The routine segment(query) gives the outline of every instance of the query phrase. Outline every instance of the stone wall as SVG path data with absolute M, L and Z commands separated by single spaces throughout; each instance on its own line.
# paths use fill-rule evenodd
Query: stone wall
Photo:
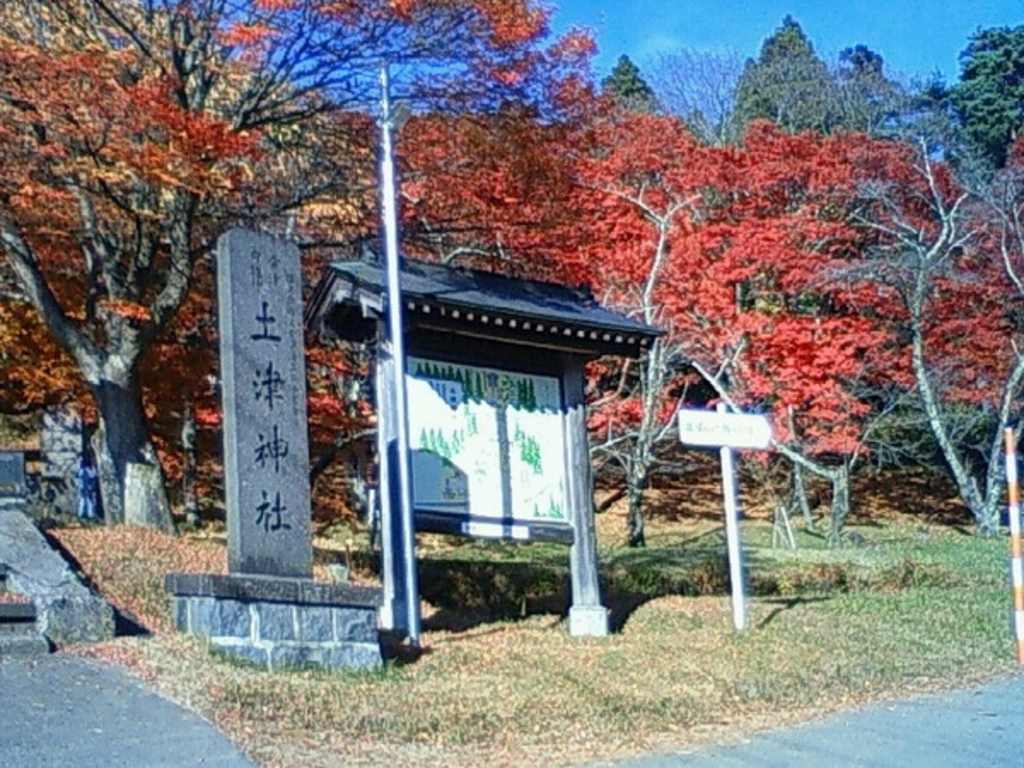
M 380 600 L 379 589 L 354 585 L 327 585 L 306 580 L 243 575 L 173 574 L 167 577 L 166 587 L 174 597 L 174 620 L 179 630 L 208 638 L 217 649 L 231 656 L 252 662 L 271 670 L 308 667 L 363 669 L 378 668 L 382 663 L 377 624 L 377 610 Z

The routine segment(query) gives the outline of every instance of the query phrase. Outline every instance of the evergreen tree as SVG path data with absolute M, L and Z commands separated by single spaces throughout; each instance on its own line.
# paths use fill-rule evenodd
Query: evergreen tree
M 971 37 L 968 46 L 960 55 L 961 72 L 960 81 L 952 90 L 952 104 L 959 120 L 964 137 L 977 154 L 995 167 L 1002 167 L 1005 163 L 1009 146 L 1018 137 L 1024 117 L 1024 25 L 1012 28 L 1006 27 L 981 30 Z
M 836 113 L 836 127 L 846 130 L 863 132 L 873 136 L 891 136 L 899 132 L 907 116 L 913 110 L 910 94 L 898 83 L 885 75 L 883 57 L 864 45 L 859 44 L 841 51 L 835 77 Z
M 758 59 L 748 60 L 738 83 L 736 99 L 736 113 L 741 125 L 757 119 L 770 120 L 789 132 L 816 130 L 823 133 L 830 132 L 838 120 L 835 111 L 835 82 L 826 65 L 815 53 L 812 45 L 797 22 L 787 14 L 778 30 L 764 41 Z
M 608 77 L 601 82 L 605 92 L 613 97 L 620 107 L 628 111 L 648 113 L 658 111 L 657 99 L 653 90 L 642 76 L 639 69 L 626 55 L 622 55 Z

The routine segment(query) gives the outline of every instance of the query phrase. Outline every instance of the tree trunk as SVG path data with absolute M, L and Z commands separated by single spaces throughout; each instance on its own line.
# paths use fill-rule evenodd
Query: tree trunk
M 642 367 L 641 382 L 643 410 L 632 453 L 627 467 L 628 533 L 627 544 L 631 547 L 646 547 L 643 516 L 643 496 L 650 472 L 655 444 L 662 427 L 658 422 L 660 399 L 667 376 L 667 367 L 663 340 L 659 338 L 654 342 Z M 647 316 L 648 322 L 652 321 L 652 316 Z
M 126 467 L 125 484 L 125 499 L 124 508 L 126 524 L 153 528 L 173 534 L 173 525 L 168 504 L 162 472 L 158 463 L 129 462 Z
M 630 472 L 627 491 L 628 501 L 628 527 L 627 544 L 631 547 L 646 547 L 644 528 L 644 522 L 642 510 L 643 504 L 643 485 L 634 483 Z
M 940 397 L 933 386 L 930 369 L 926 362 L 923 313 L 924 301 L 923 277 L 919 276 L 915 294 L 911 305 L 912 365 L 918 390 L 930 429 L 940 448 L 959 491 L 959 495 L 972 514 L 980 535 L 985 536 L 993 535 L 998 530 L 998 494 L 983 492 L 950 434 L 944 416 Z M 986 471 L 990 480 L 999 470 L 998 463 L 990 463 Z M 985 483 L 989 492 L 995 488 L 995 483 Z M 993 439 L 998 442 L 1002 436 L 997 432 Z M 1024 371 L 1024 367 L 1019 364 L 1015 372 Z
M 803 517 L 805 530 L 812 533 L 816 533 L 817 531 L 807 494 L 806 483 L 803 467 L 798 463 L 792 463 L 792 494 L 796 504 L 799 508 Z
M 200 522 L 196 489 L 197 463 L 196 434 L 196 425 L 194 408 L 192 402 L 186 402 L 185 415 L 181 431 L 181 445 L 184 459 L 182 474 L 182 500 L 186 523 L 190 526 L 197 527 Z
M 109 524 L 133 522 L 169 531 L 173 530 L 171 515 L 163 480 L 162 469 L 151 442 L 146 424 L 137 374 L 131 373 L 126 385 L 105 379 L 92 387 L 100 414 L 100 428 L 94 441 L 100 478 L 101 497 L 105 520 Z M 126 499 L 142 499 L 146 509 L 132 509 L 133 520 L 128 520 Z M 132 471 L 129 484 L 129 464 L 149 465 L 151 471 Z
M 828 539 L 830 546 L 838 546 L 843 526 L 850 511 L 850 477 L 851 471 L 857 460 L 855 455 L 846 457 L 843 464 L 837 467 L 831 467 L 812 460 L 795 451 L 782 443 L 775 443 L 779 452 L 794 463 L 820 477 L 828 479 L 832 485 L 831 523 Z
M 850 475 L 849 466 L 844 463 L 829 474 L 832 485 L 831 524 L 828 542 L 831 547 L 838 547 L 841 543 L 842 530 L 850 511 L 850 498 L 849 481 Z
M 642 420 L 632 454 L 628 463 L 626 474 L 626 492 L 628 504 L 627 532 L 627 545 L 631 547 L 641 547 L 646 546 L 643 515 L 643 499 L 649 473 L 650 463 L 652 430 L 646 413 Z
M 793 497 L 798 505 L 803 516 L 805 530 L 812 533 L 817 533 L 816 528 L 806 491 L 806 485 L 804 473 L 804 468 L 800 462 L 792 461 L 793 474 L 792 478 L 793 484 Z M 794 410 L 793 406 L 788 406 L 787 414 L 790 432 L 795 438 L 797 434 Z

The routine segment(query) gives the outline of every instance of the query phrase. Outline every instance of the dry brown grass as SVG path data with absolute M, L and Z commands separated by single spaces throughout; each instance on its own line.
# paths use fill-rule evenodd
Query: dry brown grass
M 598 639 L 570 638 L 560 614 L 539 612 L 516 621 L 478 619 L 458 624 L 428 621 L 435 608 L 427 604 L 422 656 L 370 674 L 299 672 L 269 674 L 227 662 L 211 655 L 203 641 L 171 632 L 162 575 L 173 570 L 224 571 L 223 537 L 170 537 L 139 529 L 69 528 L 52 531 L 102 593 L 154 634 L 78 650 L 125 664 L 173 699 L 202 713 L 267 766 L 548 764 L 562 765 L 729 739 L 747 731 L 786 724 L 871 699 L 977 680 L 1012 670 L 1012 641 L 1005 629 L 1006 601 L 1001 582 L 1004 543 L 957 536 L 935 526 L 921 543 L 901 544 L 921 524 L 871 528 L 884 543 L 869 550 L 786 554 L 753 547 L 759 573 L 818 574 L 812 595 L 797 577 L 786 596 L 753 600 L 751 629 L 739 636 L 732 631 L 727 597 L 638 594 L 616 635 Z M 693 564 L 683 556 L 691 546 L 707 547 L 716 520 L 674 520 L 667 514 L 652 519 L 647 552 L 605 548 L 606 570 L 636 580 L 644 568 L 684 571 Z M 625 529 L 620 508 L 601 516 L 602 541 L 616 541 Z M 325 562 L 344 556 L 344 544 L 317 541 L 319 577 Z M 957 600 L 938 586 L 956 574 Z M 431 540 L 429 557 L 445 557 L 443 541 Z M 856 572 L 860 587 L 851 592 L 846 581 Z M 749 526 L 751 541 L 763 535 Z M 529 547 L 514 552 L 528 558 Z

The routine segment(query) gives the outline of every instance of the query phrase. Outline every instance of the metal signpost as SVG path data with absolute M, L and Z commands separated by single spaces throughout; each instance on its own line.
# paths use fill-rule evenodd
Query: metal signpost
M 684 444 L 707 447 L 718 447 L 727 446 L 731 448 L 764 449 L 769 447 L 771 440 L 771 429 L 766 417 L 760 415 L 725 412 L 726 406 L 719 404 L 717 411 L 695 410 L 680 410 L 679 415 L 680 439 Z
M 727 545 L 730 570 L 732 613 L 735 630 L 740 631 L 746 627 L 746 616 L 742 556 L 738 522 L 738 511 L 733 454 L 735 448 L 756 449 L 767 449 L 771 444 L 771 430 L 767 418 L 759 415 L 728 413 L 725 404 L 719 404 L 716 412 L 697 410 L 680 410 L 678 419 L 681 442 L 688 445 L 720 448 Z

